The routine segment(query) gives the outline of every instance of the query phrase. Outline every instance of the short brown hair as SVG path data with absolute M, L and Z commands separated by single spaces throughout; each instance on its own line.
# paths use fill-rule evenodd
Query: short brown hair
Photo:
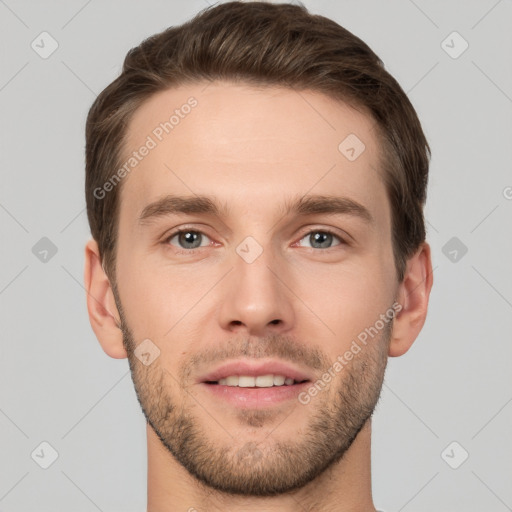
M 319 15 L 313 15 L 302 5 L 233 1 L 205 9 L 185 24 L 167 29 L 146 39 L 126 55 L 121 74 L 98 95 L 89 112 L 86 125 L 86 194 L 87 212 L 93 238 L 97 241 L 104 268 L 109 278 L 115 280 L 115 255 L 121 185 L 100 199 L 94 191 L 108 181 L 121 164 L 126 131 L 133 113 L 147 99 L 155 93 L 189 83 L 218 80 L 241 82 L 257 86 L 282 86 L 295 89 L 318 91 L 362 110 L 373 118 L 381 143 L 382 155 L 381 170 L 392 212 L 392 242 L 398 281 L 403 280 L 407 259 L 413 255 L 425 239 L 423 208 L 425 204 L 430 150 L 414 108 L 397 81 L 386 71 L 380 58 L 360 39 L 332 20 Z

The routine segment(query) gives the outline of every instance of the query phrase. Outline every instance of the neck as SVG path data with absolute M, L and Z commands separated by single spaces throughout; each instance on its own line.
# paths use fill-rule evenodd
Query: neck
M 174 458 L 162 444 L 148 423 L 147 425 L 148 469 L 148 505 L 147 512 L 184 512 L 217 512 L 252 511 L 278 512 L 314 511 L 331 512 L 375 512 L 371 491 L 371 419 L 369 419 L 341 460 L 322 473 L 319 477 L 302 488 L 285 494 L 269 497 L 240 496 L 221 493 L 205 486 L 186 471 Z

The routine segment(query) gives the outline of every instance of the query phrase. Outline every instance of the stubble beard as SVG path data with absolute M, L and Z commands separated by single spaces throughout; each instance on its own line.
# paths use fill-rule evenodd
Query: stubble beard
M 387 324 L 377 337 L 371 340 L 308 405 L 303 405 L 297 400 L 293 410 L 301 407 L 304 414 L 309 416 L 307 427 L 290 440 L 272 440 L 272 433 L 258 443 L 225 432 L 224 443 L 212 439 L 210 435 L 212 428 L 222 424 L 222 417 L 215 418 L 209 415 L 189 390 L 182 378 L 178 379 L 156 362 L 146 367 L 134 356 L 135 340 L 118 303 L 124 340 L 137 398 L 147 421 L 164 446 L 183 467 L 208 489 L 235 495 L 269 497 L 302 488 L 341 460 L 373 413 L 379 398 L 387 362 L 387 352 L 392 329 L 392 321 Z M 251 431 L 277 425 L 275 433 L 286 424 L 286 418 L 280 423 L 275 421 L 280 410 L 272 409 L 241 409 L 236 412 L 239 425 Z M 275 335 L 258 343 L 258 357 L 263 353 L 268 356 L 276 355 L 274 348 L 280 346 L 279 356 L 287 349 L 294 350 L 292 345 Z M 169 390 L 173 379 L 178 381 L 181 395 L 178 399 L 170 395 Z M 245 343 L 238 355 L 249 355 L 251 345 Z M 179 374 L 183 377 L 191 370 L 182 369 Z M 194 411 L 199 411 L 202 417 L 198 418 Z M 322 355 L 321 360 L 325 364 L 326 358 Z M 280 339 L 282 344 L 275 344 Z

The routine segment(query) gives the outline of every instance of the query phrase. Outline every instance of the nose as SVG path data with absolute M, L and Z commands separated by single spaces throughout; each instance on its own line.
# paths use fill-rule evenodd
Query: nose
M 270 250 L 264 250 L 258 258 L 249 263 L 236 253 L 234 259 L 234 269 L 228 274 L 221 298 L 220 321 L 222 328 L 231 332 L 263 337 L 270 333 L 283 333 L 291 329 L 294 321 L 294 313 L 292 301 L 293 295 L 282 265 L 278 265 Z

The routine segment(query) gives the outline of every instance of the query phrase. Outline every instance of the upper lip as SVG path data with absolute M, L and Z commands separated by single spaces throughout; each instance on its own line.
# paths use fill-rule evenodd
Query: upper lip
M 257 362 L 248 360 L 236 360 L 223 363 L 215 369 L 201 376 L 197 382 L 218 381 L 223 378 L 234 375 L 253 376 L 274 374 L 272 375 L 282 375 L 286 377 L 292 378 L 296 381 L 312 380 L 312 377 L 303 371 L 287 363 L 277 360 L 268 360 L 264 362 L 260 361 Z

